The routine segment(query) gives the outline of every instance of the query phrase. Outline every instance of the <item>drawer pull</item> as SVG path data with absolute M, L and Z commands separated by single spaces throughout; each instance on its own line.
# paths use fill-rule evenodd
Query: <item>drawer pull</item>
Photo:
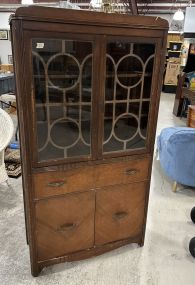
M 125 174 L 130 176 L 135 174 L 139 171 L 136 169 L 127 169 L 126 171 L 125 169 Z
M 66 185 L 66 181 L 57 181 L 53 182 L 49 182 L 47 185 L 47 186 L 52 187 L 60 187 L 64 185 L 65 183 Z
M 118 211 L 120 212 L 116 212 L 113 216 L 113 218 L 118 220 L 122 219 L 128 215 L 128 213 L 124 211 Z
M 58 231 L 67 231 L 75 229 L 75 227 L 78 225 L 74 223 L 66 223 L 62 225 L 60 225 L 60 228 L 59 226 Z

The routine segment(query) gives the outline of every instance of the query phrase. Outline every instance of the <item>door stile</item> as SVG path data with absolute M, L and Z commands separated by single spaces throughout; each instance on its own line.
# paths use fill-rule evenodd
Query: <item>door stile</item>
M 105 79 L 106 73 L 105 69 L 106 65 L 106 36 L 101 36 L 97 35 L 95 40 L 94 55 L 93 81 L 94 99 L 92 103 L 93 117 L 93 125 L 94 127 L 92 131 L 92 148 L 93 158 L 94 160 L 98 160 L 102 159 L 103 139 L 103 124 L 104 108 L 105 86 Z

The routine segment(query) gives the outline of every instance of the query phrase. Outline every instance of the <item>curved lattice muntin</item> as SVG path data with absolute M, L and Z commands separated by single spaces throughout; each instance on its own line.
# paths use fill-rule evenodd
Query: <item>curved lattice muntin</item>
M 91 125 L 92 103 L 92 69 L 93 57 L 92 42 L 84 41 L 53 39 L 33 39 L 32 44 L 34 89 L 37 123 L 38 161 L 71 157 L 86 156 L 91 157 Z M 105 97 L 104 129 L 103 152 L 106 153 L 116 151 L 124 151 L 132 149 L 137 149 L 145 147 L 147 138 L 148 116 L 149 111 L 152 75 L 155 48 L 154 44 L 133 43 L 126 40 L 107 42 L 106 64 Z
M 66 40 L 38 39 L 34 39 L 32 44 L 33 48 L 33 63 L 34 89 L 36 102 L 37 124 L 38 160 L 44 160 L 79 156 L 83 155 L 90 156 L 91 152 L 91 114 L 92 94 L 91 90 L 92 86 L 92 44 L 89 42 L 82 42 Z
M 104 122 L 104 135 L 103 150 L 104 152 L 123 151 L 145 147 L 147 134 L 148 118 L 150 99 L 153 65 L 155 46 L 151 44 L 134 43 L 126 41 L 118 41 L 116 42 L 110 42 L 107 44 L 106 65 L 105 103 Z

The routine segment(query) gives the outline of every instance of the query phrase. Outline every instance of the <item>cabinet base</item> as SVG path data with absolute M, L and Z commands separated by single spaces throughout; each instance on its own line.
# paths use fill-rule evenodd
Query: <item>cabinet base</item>
M 100 246 L 73 253 L 60 257 L 52 259 L 42 261 L 38 261 L 38 263 L 33 267 L 32 265 L 32 276 L 36 277 L 39 275 L 43 268 L 48 266 L 65 262 L 76 261 L 85 259 L 100 255 L 105 253 L 123 246 L 132 243 L 136 243 L 141 246 L 143 246 L 143 243 L 142 236 L 139 236 L 131 238 L 114 242 Z

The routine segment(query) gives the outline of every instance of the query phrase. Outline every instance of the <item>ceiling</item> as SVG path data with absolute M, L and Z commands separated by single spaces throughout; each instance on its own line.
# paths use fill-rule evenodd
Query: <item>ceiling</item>
M 171 14 L 175 12 L 179 8 L 183 10 L 185 12 L 186 7 L 189 6 L 190 1 L 180 0 L 166 0 L 163 2 L 159 0 L 112 0 L 113 1 L 118 1 L 118 3 L 123 3 L 125 2 L 130 5 L 131 10 L 133 10 L 135 15 L 138 8 L 138 14 Z M 7 12 L 9 11 L 14 12 L 17 7 L 21 6 L 21 0 L 0 0 L 0 11 L 4 11 Z M 34 0 L 34 4 L 36 5 L 40 4 L 44 5 L 57 6 L 58 3 L 59 5 L 59 1 L 49 0 Z M 89 8 L 90 0 L 71 0 L 69 1 L 78 5 L 83 9 L 87 9 Z M 195 0 L 191 0 L 191 5 L 195 7 Z

